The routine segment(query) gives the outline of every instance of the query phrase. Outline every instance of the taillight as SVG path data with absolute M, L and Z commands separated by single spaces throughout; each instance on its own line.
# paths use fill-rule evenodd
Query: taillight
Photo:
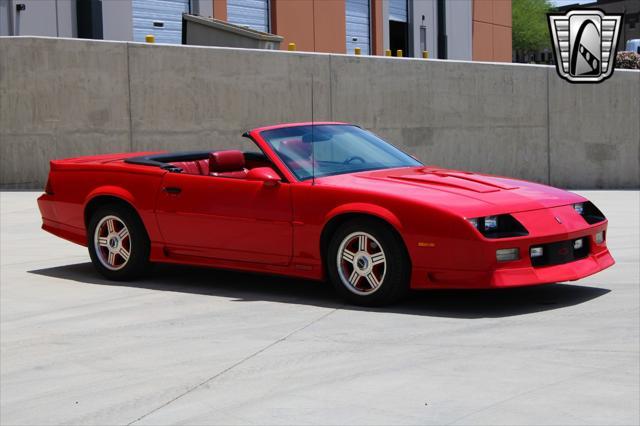
M 45 188 L 45 193 L 48 195 L 54 195 L 53 188 L 52 186 L 50 176 L 47 180 Z

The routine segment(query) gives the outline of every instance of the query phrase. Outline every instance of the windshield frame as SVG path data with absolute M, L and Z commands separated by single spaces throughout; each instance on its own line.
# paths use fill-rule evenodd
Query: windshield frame
M 409 167 L 421 167 L 425 164 L 413 156 L 407 153 L 393 144 L 383 139 L 379 136 L 355 124 L 339 122 L 328 122 L 310 123 L 300 123 L 293 125 L 272 126 L 259 129 L 249 132 L 257 136 L 266 146 L 271 153 L 278 159 L 277 163 L 283 168 L 297 181 L 304 182 L 325 177 L 358 173 L 377 170 L 385 170 Z M 378 167 L 373 167 L 347 171 L 339 171 L 321 174 L 311 173 L 311 175 L 302 177 L 291 168 L 287 162 L 276 149 L 267 136 L 263 134 L 276 130 L 304 127 L 311 127 L 315 128 L 320 127 L 332 127 L 343 126 L 356 128 L 369 134 L 399 153 L 404 155 L 417 164 L 413 165 L 398 165 Z

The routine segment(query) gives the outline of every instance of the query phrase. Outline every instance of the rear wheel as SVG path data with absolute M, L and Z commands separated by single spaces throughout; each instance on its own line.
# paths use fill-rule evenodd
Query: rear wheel
M 370 306 L 381 306 L 395 302 L 403 297 L 409 289 L 410 268 L 407 254 L 402 242 L 395 232 L 387 225 L 379 221 L 371 219 L 350 221 L 341 226 L 332 237 L 326 257 L 329 277 L 337 292 L 348 301 L 357 305 Z
M 127 280 L 139 277 L 145 270 L 148 265 L 150 243 L 143 224 L 136 214 L 130 209 L 120 205 L 107 205 L 98 208 L 89 221 L 88 232 L 88 245 L 90 256 L 95 268 L 106 277 L 113 280 Z

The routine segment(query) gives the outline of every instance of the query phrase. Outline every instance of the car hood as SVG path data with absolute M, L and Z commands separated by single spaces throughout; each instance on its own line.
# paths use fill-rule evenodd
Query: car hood
M 371 171 L 325 177 L 315 180 L 320 184 L 344 187 L 386 197 L 401 198 L 447 210 L 470 217 L 506 213 L 511 213 L 555 207 L 585 201 L 583 197 L 563 190 L 527 181 L 428 166 L 401 168 Z

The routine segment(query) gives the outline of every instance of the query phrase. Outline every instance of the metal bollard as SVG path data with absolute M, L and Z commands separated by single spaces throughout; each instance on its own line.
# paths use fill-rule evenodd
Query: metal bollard
M 386 49 L 385 52 L 385 56 L 389 56 L 388 57 L 392 56 L 392 53 L 390 49 Z
M 289 43 L 288 46 L 288 51 L 296 51 L 296 43 Z
M 422 56 L 424 59 L 428 59 L 429 57 L 429 52 L 425 50 L 425 51 L 422 52 Z
M 145 41 L 148 43 L 155 43 L 155 36 L 151 34 L 149 34 L 145 36 Z
M 396 53 L 396 56 L 399 57 L 403 57 L 403 51 L 399 49 L 398 49 Z
M 361 49 L 360 47 L 356 47 L 354 50 L 354 54 L 357 55 L 361 55 Z

